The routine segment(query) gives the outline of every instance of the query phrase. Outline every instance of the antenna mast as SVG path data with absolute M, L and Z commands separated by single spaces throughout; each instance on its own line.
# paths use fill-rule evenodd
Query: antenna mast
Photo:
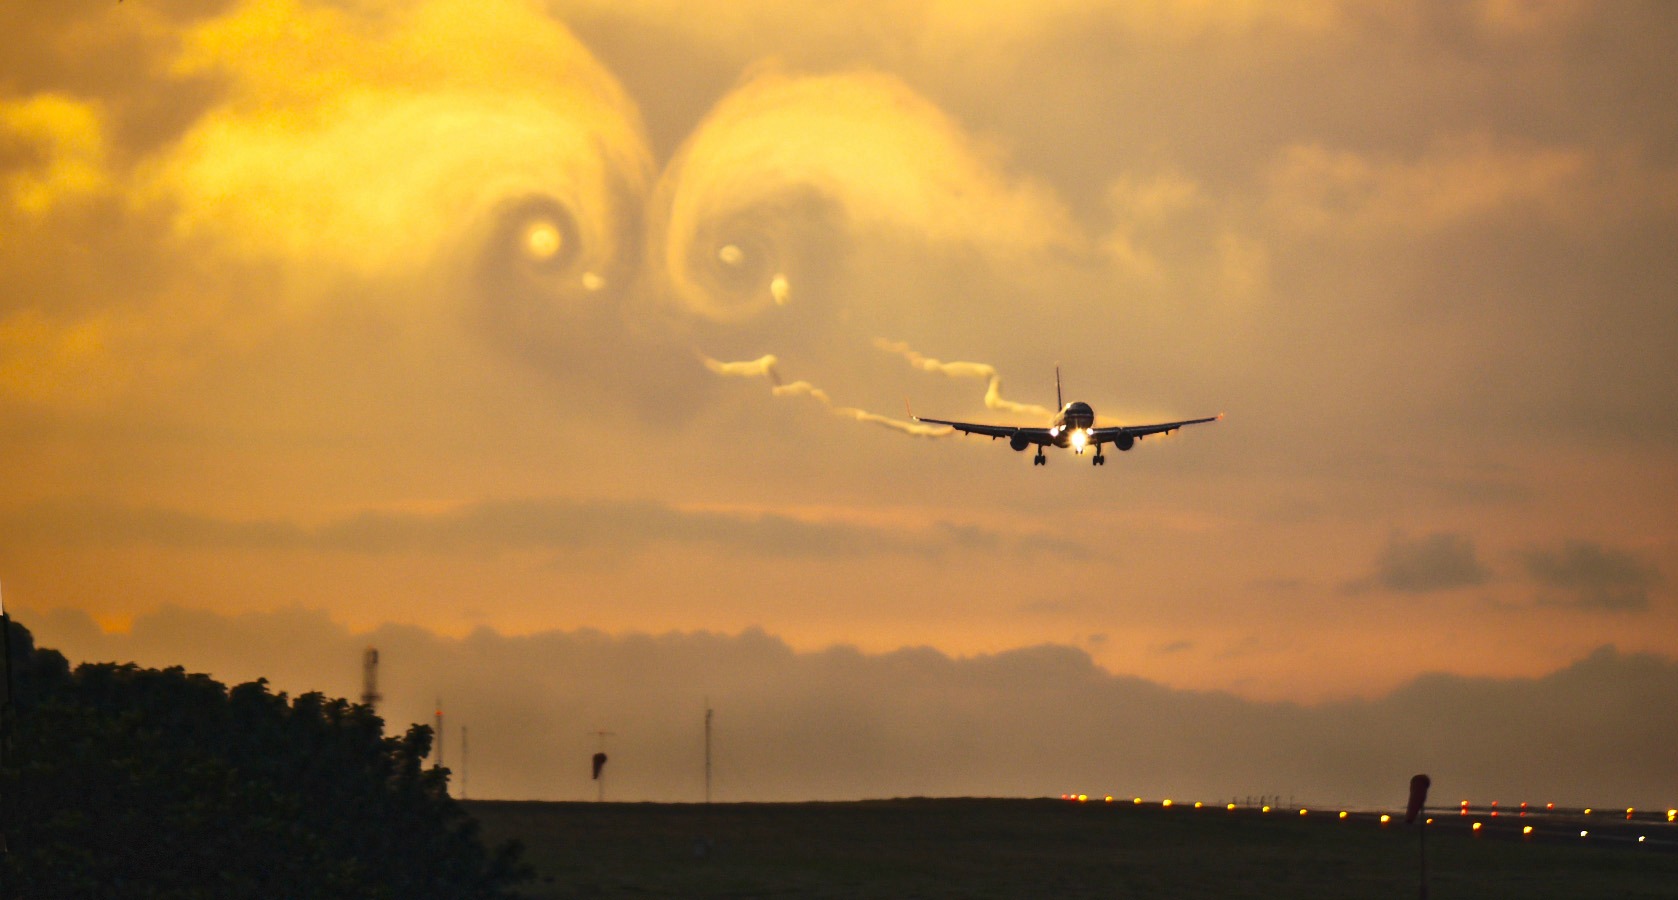
M 377 689 L 377 673 L 379 662 L 379 654 L 376 648 L 369 646 L 364 652 L 364 687 L 361 699 L 362 703 L 372 709 L 383 698 Z
M 713 713 L 707 698 L 704 722 L 704 736 L 705 740 L 704 749 L 705 802 L 708 806 L 711 802 L 712 760 L 712 733 Z

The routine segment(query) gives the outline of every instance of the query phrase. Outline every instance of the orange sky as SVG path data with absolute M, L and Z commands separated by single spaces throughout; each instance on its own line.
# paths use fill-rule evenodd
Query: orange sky
M 1678 543 L 1678 366 L 1678 96 L 1669 74 L 1678 16 L 1665 7 L 1566 3 L 1142 4 L 803 3 L 525 2 L 518 0 L 132 0 L 0 11 L 0 560 L 9 608 L 51 623 L 93 620 L 115 629 L 174 608 L 225 617 L 314 609 L 353 634 L 396 623 L 451 637 L 596 629 L 615 634 L 761 629 L 797 649 L 930 647 L 956 658 L 1048 644 L 1076 648 L 1109 673 L 1266 702 L 1378 698 L 1425 672 L 1539 678 L 1606 646 L 1668 655 L 1678 641 L 1672 562 Z M 1005 404 L 1052 405 L 1054 365 L 1106 424 L 1228 414 L 1095 466 L 1062 452 L 1044 468 L 984 438 L 911 436 L 898 428 L 905 396 L 926 416 L 1044 425 Z M 918 368 L 892 347 L 993 368 L 1003 401 L 986 404 L 987 379 Z M 805 382 L 828 399 L 705 368 L 773 355 L 784 383 Z M 39 635 L 75 655 L 122 650 L 66 625 Z

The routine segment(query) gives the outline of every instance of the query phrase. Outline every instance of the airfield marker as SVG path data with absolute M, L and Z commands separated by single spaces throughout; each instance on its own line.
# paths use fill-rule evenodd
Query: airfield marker
M 1433 821 L 1424 815 L 1426 795 L 1431 785 L 1431 779 L 1425 774 L 1417 774 L 1410 780 L 1409 795 L 1406 816 L 1406 824 L 1414 824 L 1420 814 L 1423 819 L 1419 835 L 1419 897 L 1424 900 L 1428 897 L 1426 846 L 1427 825 Z

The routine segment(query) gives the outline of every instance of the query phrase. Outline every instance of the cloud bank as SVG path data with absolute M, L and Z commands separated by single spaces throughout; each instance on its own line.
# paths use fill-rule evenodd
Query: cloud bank
M 593 793 L 588 767 L 598 729 L 610 730 L 613 799 L 691 801 L 702 796 L 702 722 L 707 701 L 716 711 L 716 794 L 720 800 L 791 800 L 924 795 L 1051 796 L 1068 790 L 1209 800 L 1254 794 L 1292 795 L 1304 802 L 1382 805 L 1400 804 L 1408 775 L 1427 770 L 1446 796 L 1616 806 L 1669 804 L 1678 792 L 1668 761 L 1678 726 L 1654 712 L 1678 702 L 1678 660 L 1603 648 L 1562 669 L 1534 678 L 1487 679 L 1427 674 L 1376 700 L 1305 706 L 1247 701 L 1224 694 L 1173 690 L 1145 680 L 1111 675 L 1074 647 L 1048 645 L 957 659 L 924 646 L 871 655 L 841 646 L 801 653 L 762 631 L 610 635 L 582 629 L 509 637 L 484 628 L 457 640 L 403 625 L 353 633 L 316 610 L 227 617 L 175 608 L 137 619 L 128 633 L 111 635 L 76 613 L 19 614 L 45 645 L 61 648 L 74 660 L 136 660 L 149 665 L 181 663 L 229 681 L 268 676 L 280 689 L 359 696 L 361 648 L 379 647 L 386 721 L 430 721 L 432 700 L 441 697 L 448 733 L 447 761 L 459 773 L 459 727 L 470 729 L 469 791 L 475 797 L 583 799 Z

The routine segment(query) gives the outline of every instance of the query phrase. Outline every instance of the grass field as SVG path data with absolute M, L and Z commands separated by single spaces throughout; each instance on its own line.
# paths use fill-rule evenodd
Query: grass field
M 492 843 L 517 837 L 539 875 L 525 892 L 532 898 L 624 897 L 1001 898 L 1024 897 L 1413 898 L 1419 887 L 1417 830 L 1397 823 L 1384 827 L 1368 816 L 1339 821 L 1332 813 L 1306 817 L 1290 814 L 1049 800 L 913 799 L 851 803 L 767 804 L 610 804 L 477 801 L 466 804 Z M 1475 836 L 1465 828 L 1435 827 L 1428 836 L 1429 898 L 1678 898 L 1678 853 L 1633 845 L 1610 846 Z

